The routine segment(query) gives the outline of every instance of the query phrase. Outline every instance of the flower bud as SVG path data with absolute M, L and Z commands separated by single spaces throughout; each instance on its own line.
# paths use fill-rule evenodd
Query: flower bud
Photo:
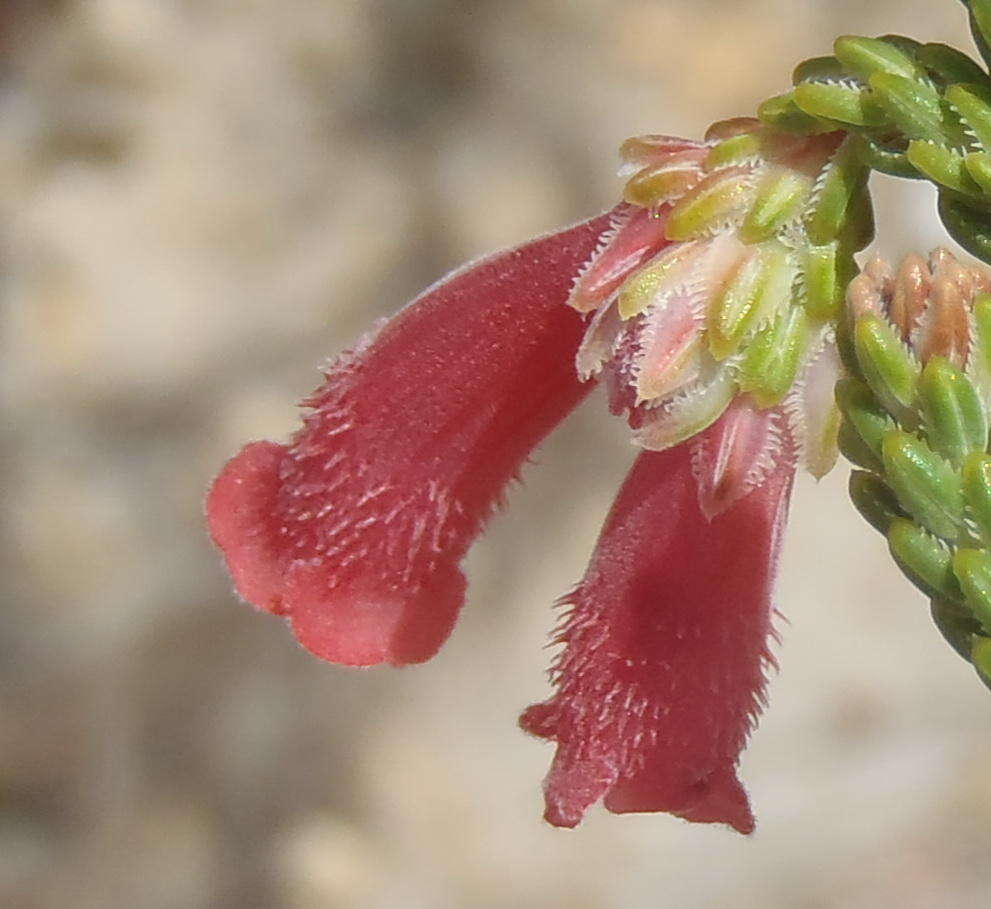
M 968 276 L 954 261 L 938 271 L 933 279 L 927 318 L 920 321 L 913 342 L 923 363 L 937 356 L 962 365 L 966 360 L 970 344 L 969 308 L 966 301 L 972 297 L 972 290 L 967 286 Z
M 904 342 L 908 342 L 925 309 L 931 287 L 931 276 L 926 262 L 920 255 L 908 255 L 903 260 L 898 270 L 888 312 L 889 319 Z

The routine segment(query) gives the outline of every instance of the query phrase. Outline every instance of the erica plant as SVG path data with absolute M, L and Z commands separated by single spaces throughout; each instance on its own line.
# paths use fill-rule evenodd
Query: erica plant
M 886 536 L 895 562 L 930 599 L 936 626 L 991 685 L 991 274 L 941 249 L 891 267 L 879 260 L 857 261 L 874 234 L 869 184 L 872 171 L 932 181 L 939 189 L 939 215 L 952 237 L 980 259 L 991 260 L 991 0 L 966 3 L 982 63 L 953 48 L 898 36 L 839 38 L 830 54 L 798 65 L 791 90 L 759 105 L 758 115 L 715 123 L 699 141 L 653 134 L 622 145 L 623 200 L 610 212 L 459 269 L 430 288 L 340 357 L 304 404 L 303 425 L 288 443 L 251 442 L 224 467 L 207 498 L 209 527 L 243 599 L 288 621 L 301 644 L 318 657 L 349 666 L 417 664 L 430 658 L 446 640 L 466 594 L 460 563 L 532 450 L 600 381 L 642 450 L 607 519 L 584 576 L 562 600 L 550 699 L 523 712 L 522 728 L 557 744 L 545 787 L 547 820 L 570 827 L 600 798 L 611 812 L 666 811 L 695 822 L 723 822 L 747 834 L 755 824 L 736 770 L 739 755 L 764 703 L 775 567 L 796 469 L 821 477 L 833 467 L 839 449 L 854 465 L 850 493 L 858 510 Z

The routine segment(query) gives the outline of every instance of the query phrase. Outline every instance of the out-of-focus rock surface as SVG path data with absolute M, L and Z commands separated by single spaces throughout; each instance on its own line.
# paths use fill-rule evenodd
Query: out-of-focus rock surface
M 933 631 L 923 603 L 845 501 L 845 468 L 798 489 L 781 575 L 782 667 L 744 768 L 761 826 L 751 839 L 658 816 L 615 818 L 595 810 L 576 834 L 542 825 L 539 784 L 551 751 L 515 730 L 517 710 L 544 695 L 551 603 L 581 572 L 603 515 L 632 455 L 625 430 L 596 398 L 548 443 L 469 562 L 470 603 L 455 636 L 433 664 L 403 671 L 342 671 L 304 655 L 278 621 L 239 605 L 203 530 L 200 507 L 209 478 L 244 439 L 284 436 L 296 422 L 291 404 L 317 382 L 316 365 L 458 261 L 607 207 L 615 197 L 614 149 L 625 136 L 650 130 L 698 135 L 712 119 L 744 112 L 786 85 L 793 62 L 826 50 L 833 34 L 898 32 L 965 43 L 959 4 L 798 0 L 415 0 L 9 0 L 3 7 L 0 73 L 2 517 L 0 644 L 0 905 L 15 907 L 710 907 L 973 907 L 986 905 L 991 884 L 991 700 Z M 879 185 L 884 252 L 892 256 L 941 241 L 926 188 Z

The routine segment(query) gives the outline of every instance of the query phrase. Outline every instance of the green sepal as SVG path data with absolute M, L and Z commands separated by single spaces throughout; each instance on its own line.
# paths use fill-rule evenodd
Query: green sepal
M 837 403 L 846 420 L 875 457 L 881 458 L 883 438 L 894 428 L 893 421 L 878 403 L 874 395 L 865 383 L 853 377 L 844 377 L 837 382 L 835 394 Z
M 963 198 L 950 192 L 939 192 L 938 211 L 943 224 L 950 236 L 966 250 L 986 263 L 991 264 L 991 221 L 986 213 L 976 209 Z
M 711 148 L 706 157 L 703 165 L 707 171 L 749 160 L 760 154 L 762 146 L 761 138 L 755 133 L 749 132 L 730 137 L 720 142 Z
M 935 451 L 959 467 L 970 452 L 985 451 L 988 435 L 988 425 L 983 404 L 977 392 L 966 375 L 942 356 L 933 356 L 923 369 L 918 388 L 919 402 L 929 443 Z
M 928 141 L 914 140 L 909 143 L 907 157 L 910 163 L 920 172 L 935 182 L 965 194 L 980 194 L 980 187 L 971 175 L 968 169 L 965 155 L 951 148 Z
M 966 661 L 971 662 L 972 643 L 975 635 L 980 635 L 981 627 L 966 607 L 953 600 L 936 597 L 931 602 L 931 615 L 937 627 L 950 646 Z
M 880 127 L 890 122 L 885 110 L 865 87 L 849 82 L 804 82 L 797 85 L 792 92 L 794 102 L 801 111 L 813 118 L 861 127 Z
M 804 175 L 787 168 L 773 170 L 764 176 L 758 184 L 753 203 L 740 228 L 740 239 L 747 244 L 754 244 L 770 238 L 790 219 L 796 216 L 811 193 L 812 181 Z
M 969 657 L 979 677 L 987 687 L 991 689 L 991 637 L 974 636 Z
M 700 433 L 718 420 L 737 394 L 738 388 L 732 369 L 723 365 L 713 377 L 690 395 L 678 396 L 651 421 L 634 432 L 634 441 L 641 447 L 654 451 L 661 451 L 675 446 Z
M 852 470 L 849 480 L 849 492 L 854 505 L 863 518 L 882 535 L 886 535 L 894 519 L 905 517 L 894 494 L 880 478 L 871 472 L 860 470 Z
M 868 314 L 858 319 L 853 331 L 855 348 L 861 372 L 867 383 L 883 405 L 898 416 L 900 409 L 911 407 L 914 403 L 920 370 L 919 364 L 890 324 L 879 316 Z
M 976 452 L 965 460 L 962 470 L 962 486 L 967 515 L 981 535 L 985 543 L 991 545 L 991 456 L 982 452 Z
M 792 76 L 792 84 L 796 85 L 801 82 L 820 80 L 838 80 L 847 76 L 843 65 L 834 55 L 811 58 L 799 63 L 794 70 Z
M 873 453 L 847 418 L 843 418 L 840 424 L 837 439 L 838 450 L 852 464 L 866 471 L 879 474 L 883 472 L 883 465 L 879 457 Z
M 857 275 L 857 267 L 852 255 L 844 250 L 838 241 L 821 246 L 808 245 L 802 253 L 802 278 L 804 290 L 804 304 L 811 317 L 824 320 L 834 320 L 842 309 L 847 285 Z
M 881 39 L 858 36 L 839 36 L 834 43 L 834 54 L 847 70 L 866 81 L 876 73 L 887 73 L 917 79 L 925 73 L 913 58 L 898 48 L 894 43 Z
M 891 430 L 882 441 L 882 454 L 886 481 L 895 493 L 901 506 L 917 521 L 932 533 L 949 540 L 956 539 L 963 517 L 963 501 L 960 478 L 948 463 L 931 449 L 923 440 L 900 430 Z
M 666 235 L 671 241 L 685 241 L 698 238 L 708 234 L 728 219 L 746 210 L 749 206 L 753 193 L 753 188 L 749 181 L 737 171 L 729 169 L 710 174 L 680 198 L 670 211 L 667 222 Z
M 891 523 L 887 533 L 889 549 L 896 562 L 908 578 L 921 590 L 931 597 L 959 598 L 960 593 L 954 574 L 951 554 L 944 544 L 911 521 L 903 518 L 895 518 Z
M 936 77 L 946 84 L 965 83 L 979 83 L 989 78 L 984 70 L 968 55 L 948 45 L 939 43 L 924 44 L 918 54 L 918 60 Z
M 790 306 L 776 318 L 773 324 L 760 331 L 749 344 L 742 362 L 738 379 L 741 390 L 752 393 L 759 407 L 764 408 L 779 404 L 791 387 L 809 344 L 811 332 L 810 320 L 804 309 L 798 306 Z
M 939 94 L 933 86 L 915 79 L 889 73 L 877 73 L 871 77 L 869 83 L 878 104 L 908 139 L 922 139 L 944 144 L 951 143 L 951 137 L 945 125 Z
M 737 351 L 748 334 L 763 322 L 769 322 L 789 304 L 795 276 L 795 268 L 788 250 L 779 242 L 764 243 L 735 271 L 711 305 L 708 318 L 708 339 L 710 351 L 717 360 L 723 360 Z
M 624 188 L 623 195 L 624 201 L 642 208 L 653 209 L 680 197 L 697 182 L 698 176 L 694 167 L 672 167 L 664 165 L 647 166 L 629 179 Z
M 836 239 L 853 210 L 857 194 L 865 192 L 869 171 L 857 156 L 854 145 L 846 139 L 826 166 L 824 179 L 816 194 L 816 198 L 806 225 L 810 241 L 815 245 L 823 246 Z
M 967 604 L 986 632 L 991 634 L 991 553 L 983 549 L 959 548 L 953 557 L 953 569 L 964 595 Z
M 784 132 L 805 135 L 814 135 L 835 130 L 836 125 L 807 114 L 796 103 L 793 91 L 764 100 L 758 108 L 757 115 L 760 120 L 773 128 Z

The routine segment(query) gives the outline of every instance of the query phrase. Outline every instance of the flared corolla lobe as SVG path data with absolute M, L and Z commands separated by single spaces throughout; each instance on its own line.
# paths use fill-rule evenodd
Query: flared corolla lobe
M 606 522 L 584 579 L 563 602 L 566 610 L 555 641 L 564 646 L 551 671 L 557 690 L 550 700 L 527 709 L 520 721 L 525 730 L 557 742 L 556 758 L 545 781 L 546 819 L 556 826 L 578 825 L 587 807 L 601 799 L 612 812 L 666 811 L 692 821 L 725 823 L 746 834 L 755 826 L 746 794 L 736 776 L 737 760 L 763 702 L 771 619 L 771 590 L 793 473 L 786 459 L 770 470 L 759 488 L 731 504 L 711 521 L 700 509 L 691 450 L 682 445 L 662 453 L 648 452 L 639 456 Z M 725 435 L 733 429 L 717 426 L 708 432 Z
M 447 636 L 463 600 L 465 581 L 458 564 L 507 485 L 532 449 L 591 389 L 575 375 L 574 360 L 583 331 L 581 318 L 564 304 L 582 264 L 588 261 L 611 221 L 607 215 L 470 266 L 435 285 L 327 371 L 325 384 L 305 401 L 304 426 L 287 446 L 265 441 L 251 444 L 227 464 L 209 494 L 207 509 L 212 536 L 225 555 L 239 593 L 255 606 L 287 617 L 302 644 L 318 656 L 341 664 L 414 663 L 429 659 Z

